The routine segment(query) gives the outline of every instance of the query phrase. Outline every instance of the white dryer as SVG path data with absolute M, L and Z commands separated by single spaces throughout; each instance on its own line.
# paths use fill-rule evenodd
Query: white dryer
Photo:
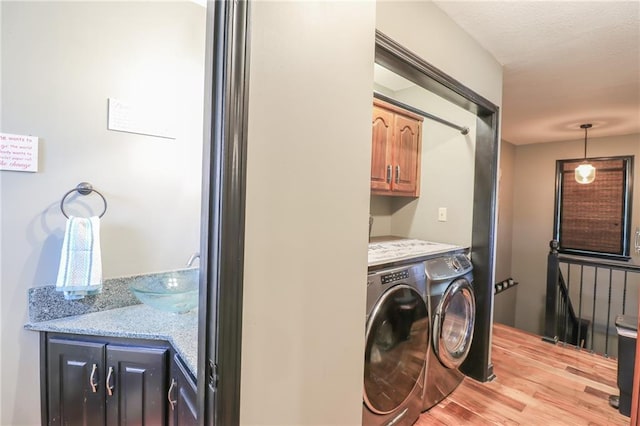
M 427 361 L 423 406 L 423 410 L 427 410 L 448 396 L 462 381 L 464 377 L 459 368 L 467 356 L 472 342 L 475 319 L 475 299 L 473 285 L 472 264 L 463 253 L 453 253 L 425 261 L 425 267 L 427 278 L 427 291 L 431 324 L 431 343 Z
M 418 418 L 422 410 L 425 363 L 429 349 L 429 318 L 426 300 L 426 276 L 423 262 L 379 270 L 368 275 L 365 357 L 363 399 L 363 426 L 401 426 L 412 425 Z

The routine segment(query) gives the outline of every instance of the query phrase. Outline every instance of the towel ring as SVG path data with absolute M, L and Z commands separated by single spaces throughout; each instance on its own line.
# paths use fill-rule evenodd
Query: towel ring
M 60 208 L 64 216 L 68 219 L 69 217 L 64 210 L 64 204 L 65 200 L 71 193 L 76 192 L 82 195 L 87 195 L 93 192 L 100 196 L 104 203 L 104 208 L 103 212 L 99 215 L 99 219 L 103 217 L 107 210 L 107 202 L 104 196 L 98 191 L 94 189 L 90 183 L 86 182 L 82 182 L 76 186 L 78 187 L 72 189 L 65 193 L 60 203 Z

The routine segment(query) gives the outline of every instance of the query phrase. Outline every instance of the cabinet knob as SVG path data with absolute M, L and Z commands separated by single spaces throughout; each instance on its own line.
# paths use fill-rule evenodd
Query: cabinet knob
M 172 399 L 172 392 L 177 383 L 175 379 L 171 379 L 170 389 L 169 387 L 167 398 L 170 405 L 172 411 L 174 411 L 177 400 Z

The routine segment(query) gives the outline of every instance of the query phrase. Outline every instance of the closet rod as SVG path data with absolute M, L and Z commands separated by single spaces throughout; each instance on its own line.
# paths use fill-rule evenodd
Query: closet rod
M 465 126 L 460 126 L 441 118 L 434 115 L 426 112 L 414 107 L 403 103 L 392 98 L 382 94 L 378 92 L 374 92 L 374 97 L 399 107 L 410 111 L 414 113 L 448 126 L 458 130 L 464 135 L 467 135 L 469 132 L 469 128 Z

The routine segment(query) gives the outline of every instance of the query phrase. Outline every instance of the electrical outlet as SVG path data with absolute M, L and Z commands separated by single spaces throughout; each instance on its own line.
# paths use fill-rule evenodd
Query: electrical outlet
M 438 209 L 438 221 L 445 222 L 447 221 L 447 209 L 446 207 L 442 207 Z

